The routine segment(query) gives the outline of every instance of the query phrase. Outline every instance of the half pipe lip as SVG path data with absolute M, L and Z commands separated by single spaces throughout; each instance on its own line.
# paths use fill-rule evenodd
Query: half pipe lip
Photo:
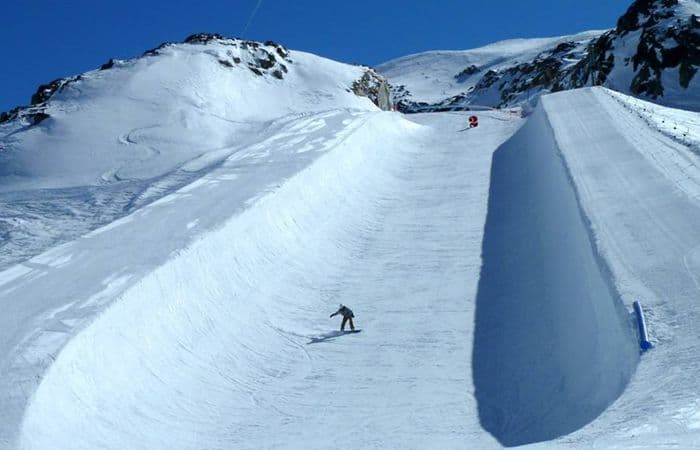
M 477 300 L 472 367 L 481 425 L 506 447 L 550 440 L 577 430 L 593 420 L 618 398 L 633 375 L 638 359 L 633 328 L 604 259 L 598 254 L 588 221 L 581 208 L 576 190 L 558 146 L 544 107 L 540 105 L 526 124 L 493 154 L 488 212 L 483 242 L 482 265 Z

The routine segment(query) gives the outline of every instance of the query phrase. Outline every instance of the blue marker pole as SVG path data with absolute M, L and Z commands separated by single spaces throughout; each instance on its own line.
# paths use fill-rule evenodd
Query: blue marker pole
M 636 314 L 639 331 L 640 341 L 640 346 L 643 351 L 645 351 L 653 347 L 649 340 L 647 327 L 644 315 L 643 309 L 639 301 L 634 301 L 633 306 Z

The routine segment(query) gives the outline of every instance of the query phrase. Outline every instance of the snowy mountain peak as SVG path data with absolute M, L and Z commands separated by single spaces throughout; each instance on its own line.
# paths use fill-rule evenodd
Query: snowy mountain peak
M 180 43 L 165 43 L 132 60 L 110 60 L 99 69 L 41 85 L 33 96 L 29 106 L 16 108 L 0 117 L 0 211 L 3 207 L 2 194 L 12 199 L 11 209 L 2 211 L 7 220 L 0 219 L 0 236 L 14 236 L 1 242 L 0 268 L 35 254 L 47 246 L 77 236 L 159 198 L 163 193 L 184 185 L 257 139 L 268 130 L 277 128 L 289 118 L 333 110 L 376 111 L 381 92 L 385 92 L 383 107 L 388 108 L 388 88 L 385 80 L 369 68 L 344 64 L 303 52 L 291 51 L 276 43 L 224 38 L 214 34 L 195 34 Z M 47 215 L 72 225 L 45 230 L 37 225 Z M 53 200 L 23 203 L 15 201 L 19 192 L 21 198 L 33 198 L 39 190 Z M 62 206 L 56 207 L 56 199 L 62 199 Z
M 287 48 L 272 41 L 261 42 L 239 39 L 230 39 L 218 34 L 199 33 L 187 37 L 182 43 L 164 43 L 155 48 L 148 50 L 139 58 L 128 60 L 111 59 L 98 70 L 75 76 L 60 79 L 41 85 L 33 95 L 29 106 L 21 106 L 0 114 L 0 125 L 20 118 L 24 126 L 38 124 L 55 113 L 48 103 L 56 96 L 67 98 L 91 88 L 98 79 L 112 80 L 112 84 L 103 86 L 109 91 L 118 91 L 123 87 L 124 77 L 102 75 L 98 72 L 119 69 L 134 72 L 136 79 L 140 70 L 150 71 L 156 66 L 177 65 L 163 75 L 162 85 L 166 85 L 175 78 L 196 72 L 201 76 L 205 68 L 217 80 L 197 80 L 203 83 L 212 82 L 219 86 L 238 84 L 242 89 L 246 83 L 240 84 L 242 72 L 247 72 L 254 78 L 284 80 L 295 62 Z M 305 76 L 315 72 L 317 76 L 326 79 L 321 88 L 333 85 L 347 91 L 362 80 L 369 68 L 356 68 L 297 51 L 300 64 L 298 74 Z M 185 64 L 173 64 L 175 60 L 184 59 L 205 64 L 189 67 Z M 352 73 L 351 79 L 335 79 L 344 66 L 347 73 Z M 377 97 L 363 92 L 355 95 L 368 96 L 375 104 L 379 104 Z M 370 77 L 380 83 L 386 83 L 381 76 L 373 72 Z M 325 61 L 314 69 L 309 59 L 317 59 Z M 297 89 L 296 76 L 292 76 L 289 89 Z M 324 74 L 323 68 L 334 67 Z M 212 66 L 219 66 L 219 74 Z M 157 79 L 148 82 L 157 84 Z M 229 77 L 224 76 L 228 71 Z
M 588 86 L 603 85 L 622 92 L 648 98 L 667 105 L 700 110 L 699 82 L 695 75 L 700 64 L 700 23 L 698 19 L 700 3 L 688 0 L 637 0 L 618 20 L 617 29 L 544 40 L 540 39 L 512 41 L 461 52 L 431 52 L 398 59 L 382 65 L 379 69 L 392 81 L 394 98 L 401 110 L 447 110 L 471 104 L 494 106 L 507 106 L 526 103 L 540 94 Z
M 283 46 L 272 41 L 261 42 L 226 38 L 219 34 L 198 33 L 189 36 L 184 40 L 183 44 L 203 45 L 214 44 L 233 47 L 243 50 L 238 56 L 234 56 L 233 52 L 227 52 L 218 62 L 226 67 L 232 67 L 236 64 L 245 64 L 255 75 L 262 76 L 270 74 L 276 78 L 283 79 L 288 67 L 284 63 L 291 63 L 289 56 L 289 50 Z M 164 43 L 157 47 L 145 52 L 143 56 L 153 56 L 161 54 L 163 49 L 181 44 Z

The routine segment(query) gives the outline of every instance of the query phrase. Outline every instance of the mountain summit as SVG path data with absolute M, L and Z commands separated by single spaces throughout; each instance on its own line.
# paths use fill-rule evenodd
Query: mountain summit
M 694 0 L 636 0 L 618 20 L 616 28 L 602 32 L 591 32 L 558 38 L 505 41 L 474 50 L 431 52 L 400 58 L 382 65 L 378 68 L 394 85 L 393 94 L 401 110 L 447 109 L 472 104 L 503 107 L 524 103 L 539 93 L 602 85 L 623 92 L 650 99 L 665 105 L 700 111 L 700 96 L 687 94 L 700 91 L 700 83 L 696 74 L 700 61 L 700 4 Z

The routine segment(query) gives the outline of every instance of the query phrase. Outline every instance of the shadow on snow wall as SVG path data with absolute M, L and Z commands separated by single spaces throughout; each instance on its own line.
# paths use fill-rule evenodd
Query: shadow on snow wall
M 541 106 L 517 134 L 495 152 L 492 165 L 488 212 L 482 254 L 483 262 L 478 290 L 473 359 L 473 373 L 481 425 L 507 447 L 548 440 L 573 432 L 593 420 L 621 394 L 633 373 L 638 360 L 638 350 L 629 317 L 616 292 L 605 262 L 597 254 L 587 221 L 581 211 L 577 197 L 544 111 Z

